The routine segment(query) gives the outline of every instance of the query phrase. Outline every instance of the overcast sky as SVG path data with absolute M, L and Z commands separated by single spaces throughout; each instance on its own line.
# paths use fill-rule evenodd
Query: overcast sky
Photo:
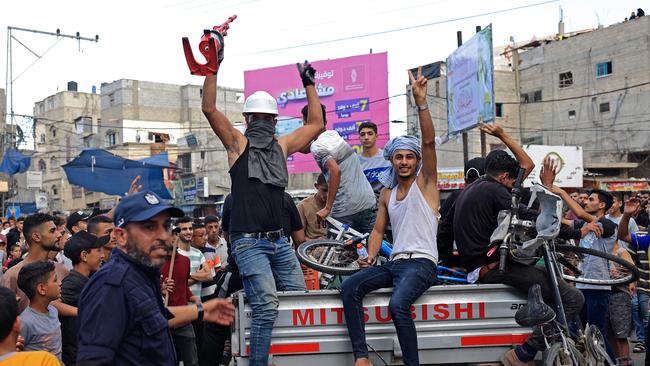
M 14 112 L 20 114 L 32 115 L 34 103 L 66 88 L 67 82 L 73 80 L 79 82 L 79 91 L 90 92 L 91 86 L 124 78 L 182 84 L 202 84 L 202 78 L 190 75 L 182 52 L 181 37 L 189 36 L 195 53 L 202 30 L 221 23 L 232 14 L 238 15 L 226 39 L 225 60 L 219 72 L 220 85 L 244 88 L 244 71 L 293 63 L 306 59 L 317 60 L 378 52 L 388 52 L 389 95 L 403 94 L 408 78 L 405 69 L 445 59 L 456 47 L 456 30 L 462 30 L 466 40 L 475 32 L 475 26 L 493 24 L 494 46 L 506 44 L 511 35 L 518 41 L 556 33 L 561 5 L 567 32 L 620 22 L 639 6 L 650 11 L 650 2 L 625 0 L 566 0 L 556 1 L 534 0 L 382 0 L 364 1 L 342 0 L 314 1 L 276 0 L 197 0 L 29 1 L 5 1 L 0 17 L 0 29 L 6 50 L 7 26 L 55 32 L 58 27 L 64 34 L 75 34 L 78 30 L 83 37 L 99 36 L 99 43 L 84 42 L 22 32 L 13 33 L 17 39 L 42 57 L 14 82 Z M 38 58 L 13 41 L 13 70 L 15 78 Z M 439 24 L 372 36 L 275 51 L 270 50 L 349 37 L 431 23 Z M 404 97 L 391 98 L 390 120 L 405 120 L 407 112 Z M 406 125 L 394 125 L 391 133 L 399 133 Z M 527 5 L 533 6 L 516 10 L 506 10 Z

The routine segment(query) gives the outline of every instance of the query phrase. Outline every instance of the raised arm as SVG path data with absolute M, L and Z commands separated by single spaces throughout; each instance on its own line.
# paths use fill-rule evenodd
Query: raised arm
M 519 163 L 521 168 L 525 169 L 524 178 L 525 178 L 531 173 L 535 166 L 534 162 L 532 160 L 520 145 L 509 135 L 504 131 L 502 127 L 495 124 L 488 124 L 482 123 L 479 128 L 482 131 L 500 139 L 511 151 Z
M 208 75 L 205 79 L 203 87 L 202 106 L 202 110 L 208 121 L 211 127 L 223 144 L 228 154 L 229 162 L 231 166 L 242 153 L 246 146 L 246 139 L 242 133 L 233 126 L 224 113 L 218 110 L 216 106 L 216 95 L 217 87 L 216 82 L 217 78 L 216 75 Z
M 417 184 L 423 192 L 427 201 L 435 211 L 439 211 L 439 194 L 437 186 L 437 159 L 435 147 L 435 132 L 431 116 L 427 102 L 427 80 L 422 74 L 422 68 L 419 66 L 417 78 L 415 78 L 410 70 L 408 71 L 411 84 L 411 88 L 416 105 L 418 109 L 419 122 L 421 131 L 422 167 L 417 179 Z
M 640 204 L 639 200 L 635 198 L 631 198 L 625 203 L 624 212 L 618 227 L 618 239 L 625 241 L 629 243 L 632 243 L 631 235 L 629 231 L 629 222 L 631 217 L 637 214 L 640 210 Z
M 290 134 L 280 137 L 278 141 L 287 156 L 302 150 L 324 130 L 324 121 L 320 101 L 315 86 L 315 70 L 309 63 L 305 61 L 304 65 L 297 64 L 298 69 L 306 92 L 308 105 L 308 115 L 304 125 L 294 131 Z

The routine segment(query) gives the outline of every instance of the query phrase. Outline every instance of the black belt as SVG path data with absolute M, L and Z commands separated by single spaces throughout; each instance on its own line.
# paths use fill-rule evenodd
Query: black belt
M 284 235 L 283 229 L 279 229 L 279 230 L 263 232 L 259 232 L 249 233 L 243 232 L 237 233 L 242 236 L 241 237 L 245 238 L 266 239 L 273 241 L 276 241 L 285 236 Z

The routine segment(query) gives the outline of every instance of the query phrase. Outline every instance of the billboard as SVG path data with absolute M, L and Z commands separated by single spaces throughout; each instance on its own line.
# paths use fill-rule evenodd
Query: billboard
M 453 135 L 473 128 L 482 121 L 484 122 L 495 121 L 495 109 L 493 85 L 492 27 L 490 25 L 475 35 L 467 42 L 462 45 L 447 58 L 447 100 L 448 134 Z
M 361 148 L 356 128 L 361 122 L 369 121 L 378 125 L 378 146 L 383 147 L 389 138 L 388 89 L 387 74 L 387 53 L 378 53 L 343 58 L 310 62 L 316 70 L 316 87 L 321 102 L 326 108 L 327 129 L 336 130 L 359 153 Z M 306 94 L 295 64 L 281 66 L 244 72 L 246 97 L 258 90 L 265 90 L 277 99 L 279 111 L 278 122 L 275 133 L 280 136 L 290 133 L 302 125 L 301 109 L 307 104 Z M 311 154 L 296 153 L 288 157 L 287 166 L 290 173 L 318 172 L 319 170 Z
M 524 149 L 536 166 L 524 182 L 524 187 L 530 187 L 533 182 L 540 182 L 539 175 L 544 159 L 548 156 L 555 160 L 558 167 L 556 178 L 554 184 L 559 187 L 583 187 L 583 152 L 582 147 L 576 146 L 560 146 L 538 145 L 526 145 Z

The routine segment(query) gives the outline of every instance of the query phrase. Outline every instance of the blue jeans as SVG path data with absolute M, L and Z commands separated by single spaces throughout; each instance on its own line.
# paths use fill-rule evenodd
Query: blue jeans
M 603 336 L 608 354 L 615 360 L 615 357 L 607 336 L 605 324 L 606 324 L 606 314 L 608 314 L 609 302 L 611 294 L 611 290 L 580 289 L 584 296 L 585 300 L 585 304 L 582 310 L 581 319 L 584 327 L 588 322 L 588 324 L 597 326 Z
M 645 331 L 648 325 L 648 321 L 649 317 L 648 308 L 650 297 L 650 295 L 641 292 L 637 292 L 632 298 L 632 316 L 635 328 L 636 338 L 638 343 L 645 343 L 646 336 Z
M 232 253 L 239 268 L 247 298 L 252 310 L 252 317 L 250 341 L 250 366 L 267 366 L 273 325 L 277 317 L 279 302 L 276 291 L 305 290 L 305 281 L 298 261 L 293 249 L 285 237 L 275 241 L 264 239 L 245 238 L 233 232 L 232 238 Z
M 347 224 L 352 228 L 361 233 L 370 233 L 374 226 L 376 218 L 376 213 L 374 209 L 366 209 L 354 214 L 346 216 L 334 217 L 335 219 L 339 221 L 343 224 Z
M 395 327 L 402 352 L 404 365 L 419 365 L 417 338 L 415 325 L 411 317 L 410 307 L 420 296 L 424 292 L 435 283 L 437 274 L 436 265 L 428 259 L 417 258 L 419 259 L 404 259 L 388 262 L 382 266 L 372 267 L 359 271 L 344 281 L 341 290 L 345 318 L 355 358 L 369 357 L 365 334 L 364 313 L 362 303 L 364 296 L 370 292 L 382 288 L 394 287 L 389 303 L 389 309 Z

